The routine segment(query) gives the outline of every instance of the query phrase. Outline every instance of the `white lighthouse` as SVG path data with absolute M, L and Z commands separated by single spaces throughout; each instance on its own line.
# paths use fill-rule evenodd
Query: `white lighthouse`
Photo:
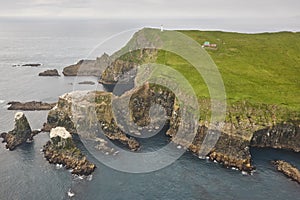
M 164 30 L 164 28 L 162 24 L 161 26 L 161 32 L 165 31 Z

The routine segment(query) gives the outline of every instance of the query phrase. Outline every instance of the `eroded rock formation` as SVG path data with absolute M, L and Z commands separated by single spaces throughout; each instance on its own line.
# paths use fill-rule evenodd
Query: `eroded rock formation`
M 298 169 L 294 166 L 287 162 L 280 160 L 276 161 L 271 162 L 275 165 L 275 166 L 278 171 L 283 173 L 284 174 L 288 177 L 297 182 L 300 184 L 300 173 L 299 169 Z
M 1 136 L 4 140 L 2 141 L 6 143 L 6 148 L 10 150 L 13 150 L 18 146 L 24 143 L 28 140 L 32 140 L 34 135 L 38 134 L 41 131 L 32 131 L 30 126 L 25 115 L 21 112 L 17 112 L 15 116 L 15 125 L 13 130 L 8 132 L 9 133 L 2 133 Z
M 64 165 L 68 169 L 72 169 L 72 174 L 83 175 L 89 176 L 97 167 L 89 161 L 87 159 L 76 146 L 72 138 L 72 135 L 63 127 L 57 127 L 52 129 L 50 133 L 50 140 L 43 148 L 44 156 L 50 163 L 55 164 L 60 164 Z

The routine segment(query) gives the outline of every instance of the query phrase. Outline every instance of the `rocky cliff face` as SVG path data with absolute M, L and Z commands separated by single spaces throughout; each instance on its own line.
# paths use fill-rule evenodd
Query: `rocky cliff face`
M 151 63 L 156 61 L 158 51 L 155 49 L 141 49 L 130 52 L 132 51 L 125 53 L 124 54 L 114 60 L 103 72 L 99 81 L 100 83 L 105 84 L 116 84 L 119 80 L 121 78 L 125 78 L 126 74 L 127 75 L 129 76 L 134 75 L 134 70 L 137 66 L 142 64 L 145 63 Z
M 114 119 L 114 115 L 111 108 L 112 100 L 112 94 L 105 92 L 90 92 L 86 93 L 76 92 L 66 94 L 60 97 L 57 106 L 50 111 L 48 115 L 47 122 L 44 127 L 44 130 L 53 128 L 58 126 L 65 127 L 69 132 L 73 133 L 77 133 L 79 132 L 85 136 L 89 137 L 96 140 L 98 137 L 95 131 L 99 129 L 103 130 L 104 135 L 111 140 L 115 140 L 120 142 L 126 145 L 130 149 L 134 151 L 139 148 L 139 143 L 133 138 L 128 136 L 119 128 Z M 86 135 L 87 131 L 90 135 Z
M 130 91 L 119 97 L 107 92 L 93 92 L 87 93 L 84 97 L 78 98 L 79 95 L 75 93 L 67 94 L 60 98 L 57 107 L 50 111 L 48 118 L 48 124 L 53 127 L 58 126 L 63 126 L 72 132 L 76 132 L 75 126 L 72 121 L 77 121 L 77 129 L 82 130 L 98 129 L 93 125 L 99 123 L 101 128 L 108 139 L 120 141 L 131 149 L 136 151 L 139 147 L 139 143 L 133 137 L 129 137 L 126 133 L 132 133 L 138 136 L 142 135 L 145 126 L 149 132 L 156 129 L 160 126 L 159 122 L 163 121 L 169 128 L 166 134 L 171 137 L 173 142 L 190 150 L 197 155 L 203 156 L 201 149 L 208 147 L 203 143 L 205 138 L 208 134 L 215 133 L 218 138 L 216 143 L 205 156 L 222 164 L 227 167 L 234 167 L 244 171 L 251 171 L 255 168 L 251 162 L 250 146 L 252 146 L 288 149 L 299 151 L 299 127 L 295 125 L 277 125 L 262 112 L 252 110 L 252 115 L 236 113 L 241 111 L 242 107 L 246 107 L 243 103 L 233 109 L 229 109 L 227 118 L 220 131 L 216 131 L 214 127 L 210 127 L 205 123 L 199 122 L 199 126 L 195 137 L 191 144 L 183 138 L 175 137 L 177 133 L 179 125 L 190 126 L 190 122 L 183 122 L 181 119 L 181 112 L 180 108 L 177 104 L 175 95 L 169 89 L 159 86 L 150 84 L 146 84 L 138 88 Z M 151 107 L 159 104 L 166 113 L 161 114 L 154 114 L 150 119 Z M 139 131 L 130 129 L 126 125 L 126 117 L 132 123 L 138 125 Z M 112 102 L 115 101 L 116 108 L 112 112 Z M 96 112 L 96 117 L 90 115 L 91 111 Z M 122 101 L 127 98 L 130 99 L 128 104 Z M 81 112 L 72 112 L 71 107 L 76 110 Z M 129 113 L 125 112 L 128 106 L 129 105 Z M 258 125 L 256 121 L 263 118 Z M 118 116 L 118 120 L 116 122 L 116 116 Z M 93 136 L 95 140 L 98 137 Z M 163 118 L 164 114 L 167 118 Z
M 50 140 L 43 148 L 44 155 L 47 160 L 51 163 L 56 164 L 60 164 L 64 165 L 68 169 L 72 169 L 72 174 L 83 175 L 89 175 L 95 170 L 96 166 L 87 159 L 76 146 L 73 141 L 72 136 L 65 128 L 61 127 L 57 127 L 52 129 L 50 133 Z
M 278 124 L 278 125 L 264 129 L 255 132 L 251 141 L 251 146 L 258 147 L 268 147 L 280 149 L 285 149 L 292 150 L 296 152 L 300 152 L 300 127 L 294 124 Z
M 15 125 L 13 130 L 7 133 L 2 133 L 1 136 L 4 139 L 3 142 L 6 142 L 6 148 L 10 150 L 13 150 L 18 146 L 24 143 L 28 140 L 33 138 L 34 134 L 38 133 L 36 131 L 33 133 L 29 124 L 25 115 L 21 112 L 15 114 Z

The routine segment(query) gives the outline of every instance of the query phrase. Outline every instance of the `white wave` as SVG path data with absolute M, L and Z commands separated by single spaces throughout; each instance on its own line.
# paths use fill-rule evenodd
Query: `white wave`
M 74 197 L 75 195 L 76 194 L 72 192 L 70 188 L 67 194 L 68 194 L 68 197 Z
M 6 103 L 5 102 L 5 100 L 0 99 L 0 104 Z
M 242 175 L 247 176 L 249 174 L 247 172 L 243 171 L 242 170 Z
M 93 177 L 93 175 L 89 175 L 87 178 L 88 181 L 92 181 Z
M 60 169 L 64 167 L 63 166 L 62 164 L 56 164 L 56 169 Z

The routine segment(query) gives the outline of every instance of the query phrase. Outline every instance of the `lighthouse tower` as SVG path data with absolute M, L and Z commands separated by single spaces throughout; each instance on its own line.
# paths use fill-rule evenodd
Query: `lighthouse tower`
M 161 32 L 165 31 L 164 30 L 164 28 L 162 24 L 161 26 Z

